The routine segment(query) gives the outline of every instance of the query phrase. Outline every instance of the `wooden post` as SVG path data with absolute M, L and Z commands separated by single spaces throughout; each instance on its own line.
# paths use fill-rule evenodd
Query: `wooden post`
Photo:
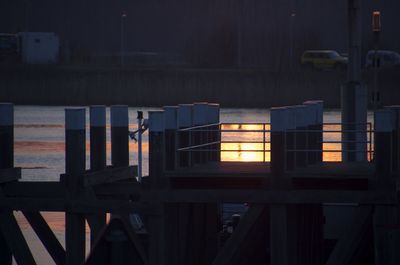
M 0 103 L 0 169 L 14 168 L 14 109 L 13 104 L 9 103 Z M 12 254 L 2 233 L 0 233 L 0 264 L 8 265 L 12 265 Z
M 286 148 L 285 141 L 286 123 L 287 114 L 288 112 L 286 107 L 278 107 L 276 108 L 271 108 L 271 153 L 271 166 L 272 180 L 275 182 L 282 178 L 285 172 L 285 156 Z
M 220 104 L 211 103 L 208 105 L 209 117 L 209 123 L 214 124 L 219 124 L 220 122 Z M 216 150 L 211 152 L 210 151 L 209 157 L 210 161 L 219 162 L 221 157 L 220 151 L 221 147 L 221 143 L 210 146 L 211 149 Z M 210 141 L 215 142 L 221 141 L 221 134 L 220 129 L 220 125 L 216 125 L 209 128 L 213 130 L 211 133 L 210 140 Z
M 393 191 L 393 189 L 398 193 L 398 188 L 393 182 L 395 179 L 392 174 L 392 160 L 393 148 L 392 139 L 393 133 L 396 129 L 396 121 L 395 112 L 389 109 L 375 111 L 375 119 L 374 123 L 375 129 L 375 158 L 377 182 L 376 188 L 382 190 Z M 399 218 L 400 214 L 399 213 L 398 207 L 391 205 L 377 205 L 374 214 L 375 260 L 375 265 L 390 265 L 399 264 L 400 260 L 398 253 L 398 247 L 399 237 L 397 229 L 400 225 Z
M 286 149 L 285 134 L 287 128 L 290 115 L 289 107 L 279 107 L 277 108 L 271 108 L 271 169 L 271 187 L 277 189 L 284 188 L 288 188 L 289 183 L 284 183 L 285 165 L 286 167 L 285 156 Z M 289 249 L 288 226 L 288 210 L 286 205 L 279 205 L 275 204 L 270 206 L 270 259 L 271 265 L 289 265 Z
M 303 167 L 307 166 L 307 159 L 308 161 L 307 153 L 303 151 L 306 150 L 307 146 L 307 133 L 303 131 L 308 129 L 307 128 L 307 115 L 308 115 L 307 111 L 307 107 L 303 105 L 297 105 L 296 108 L 296 129 L 298 130 L 296 133 L 295 139 L 296 145 L 296 167 Z
M 193 114 L 193 104 L 180 104 L 178 108 L 177 119 L 178 129 L 184 129 L 192 126 L 193 124 L 192 120 Z M 178 152 L 178 167 L 188 167 L 192 165 L 192 159 L 191 152 L 185 151 L 182 152 Z M 191 145 L 191 132 L 184 131 L 178 133 L 178 141 L 177 146 L 180 148 L 186 147 Z
M 397 175 L 399 175 L 400 165 L 400 105 L 395 105 L 391 106 L 386 106 L 385 109 L 387 109 L 391 110 L 394 114 L 394 129 L 392 135 L 392 168 L 393 172 Z
M 286 146 L 287 150 L 293 150 L 296 148 L 295 143 L 295 136 L 296 132 L 294 131 L 296 128 L 296 107 L 292 106 L 288 106 L 286 111 L 287 111 L 287 121 L 286 142 Z M 295 161 L 295 157 L 296 153 L 293 151 L 290 151 L 286 152 L 286 170 L 290 171 L 295 169 L 296 166 Z
M 307 102 L 303 103 L 307 108 L 308 115 L 307 138 L 307 149 L 310 150 L 307 154 L 308 158 L 308 165 L 311 165 L 316 163 L 317 157 L 316 158 L 317 152 L 317 136 L 315 132 L 312 131 L 316 130 L 317 123 L 317 105 Z
M 193 126 L 199 126 L 206 125 L 208 122 L 208 103 L 202 102 L 198 103 L 194 103 L 193 112 Z M 193 141 L 194 145 L 198 145 L 207 143 L 209 141 L 207 138 L 207 131 L 206 133 L 207 128 L 202 128 L 198 131 L 194 130 L 193 135 Z M 202 164 L 206 162 L 207 162 L 207 152 L 201 151 L 195 151 L 193 155 L 193 160 L 194 164 Z M 207 147 L 203 147 L 196 149 L 199 150 L 203 149 L 207 149 L 211 148 L 208 145 Z
M 65 111 L 66 161 L 66 176 L 65 183 L 71 197 L 71 199 L 76 199 L 81 193 L 81 178 L 85 171 L 86 152 L 85 143 L 86 145 L 85 124 L 85 109 L 81 108 L 82 109 L 66 109 Z M 66 218 L 65 239 L 66 249 L 66 265 L 81 264 L 85 261 L 85 218 L 83 214 L 79 214 L 66 211 Z
M 176 152 L 177 130 L 177 115 L 178 107 L 176 106 L 166 106 L 162 109 L 164 109 L 165 123 L 165 156 L 166 170 L 174 170 L 176 166 Z
M 99 106 L 91 106 L 90 109 L 90 167 L 91 171 L 98 171 L 106 169 L 106 107 L 98 105 Z M 96 240 L 101 230 L 106 224 L 106 214 L 104 213 L 93 216 L 95 222 L 91 222 L 88 220 L 90 226 L 91 232 L 91 247 L 93 247 Z
M 165 155 L 165 151 L 164 149 L 165 145 L 164 141 L 165 121 L 164 111 L 151 111 L 149 114 L 149 176 L 153 189 L 158 189 L 161 187 L 164 168 Z M 164 206 L 162 202 L 154 202 L 151 206 L 154 212 L 149 215 L 149 265 L 162 265 L 167 261 L 165 260 L 166 254 L 164 219 Z
M 392 137 L 394 129 L 395 121 L 394 113 L 392 111 L 385 109 L 387 110 L 380 110 L 375 112 L 375 119 L 374 123 L 375 129 L 375 158 L 376 170 L 378 177 L 378 181 L 382 180 L 385 181 L 391 178 L 392 168 Z
M 128 110 L 128 106 L 124 105 L 115 105 L 110 107 L 111 125 L 111 161 L 113 167 L 122 167 L 129 166 L 129 140 L 128 135 L 129 131 Z

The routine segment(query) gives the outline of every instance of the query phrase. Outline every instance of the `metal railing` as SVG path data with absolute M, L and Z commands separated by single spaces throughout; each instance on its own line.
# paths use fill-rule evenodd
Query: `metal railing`
M 271 152 L 271 149 L 267 149 L 267 145 L 271 143 L 270 138 L 271 132 L 270 127 L 271 123 L 216 123 L 180 129 L 176 133 L 185 132 L 189 133 L 189 141 L 187 146 L 182 147 L 178 147 L 178 141 L 176 141 L 176 152 L 237 152 L 241 153 L 252 152 L 263 152 L 263 157 L 262 161 L 266 163 L 266 154 Z M 372 127 L 372 123 L 355 123 L 351 124 L 335 123 L 323 123 L 322 130 L 310 129 L 295 129 L 285 131 L 287 132 L 295 132 L 294 137 L 294 149 L 286 149 L 286 152 L 306 152 L 339 153 L 362 153 L 366 152 L 368 156 L 368 161 L 373 161 L 374 150 L 373 139 L 374 132 Z M 341 144 L 339 149 L 296 149 L 297 141 L 296 134 L 301 132 L 306 133 L 306 142 L 309 138 L 309 134 L 314 133 L 322 133 L 322 142 L 317 142 L 320 144 Z M 204 141 L 199 144 L 193 144 L 193 135 L 197 133 L 217 133 L 220 138 L 216 141 Z M 262 144 L 261 149 L 237 149 L 209 148 L 217 145 L 228 144 Z M 366 141 L 356 140 L 342 140 L 343 133 L 366 134 Z M 343 150 L 343 144 L 367 144 L 366 150 L 357 150 L 357 148 Z M 339 140 L 333 140 L 325 139 L 327 134 L 340 134 Z M 365 126 L 365 129 L 343 129 L 344 126 Z M 225 135 L 232 133 L 240 133 L 240 136 L 235 136 L 240 140 L 233 139 Z M 340 129 L 324 129 L 330 126 L 340 126 Z M 252 126 L 259 126 L 261 129 L 245 129 Z M 243 134 L 261 134 L 257 137 L 254 135 L 247 137 Z M 239 127 L 236 129 L 224 129 L 230 126 Z M 245 138 L 256 138 L 261 140 L 248 140 Z M 308 141 L 305 145 L 308 146 Z M 226 140 L 223 138 L 229 138 Z

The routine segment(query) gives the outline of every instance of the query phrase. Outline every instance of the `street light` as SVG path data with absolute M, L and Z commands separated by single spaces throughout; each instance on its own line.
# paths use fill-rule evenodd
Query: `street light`
M 123 11 L 121 15 L 121 23 L 120 28 L 121 38 L 120 59 L 120 63 L 122 67 L 124 64 L 124 22 L 127 15 L 125 11 Z
M 376 111 L 380 100 L 378 85 L 378 69 L 380 66 L 380 60 L 377 53 L 379 44 L 379 38 L 381 30 L 381 15 L 380 11 L 373 11 L 372 16 L 372 30 L 374 37 L 374 56 L 373 60 L 374 76 L 374 89 L 372 97 L 374 113 Z
M 294 41 L 294 20 L 296 16 L 296 15 L 295 11 L 292 11 L 290 19 L 290 55 L 290 66 L 293 66 L 293 59 Z

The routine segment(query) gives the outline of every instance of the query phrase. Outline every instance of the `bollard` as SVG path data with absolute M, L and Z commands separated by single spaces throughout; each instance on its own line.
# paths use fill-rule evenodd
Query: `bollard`
M 307 133 L 304 131 L 307 130 L 307 107 L 303 105 L 296 105 L 295 111 L 296 119 L 296 130 L 295 141 L 295 145 L 296 153 L 295 157 L 296 163 L 296 167 L 303 167 L 307 166 L 307 159 L 308 161 L 307 153 L 303 151 L 306 150 L 307 146 Z
M 176 158 L 177 124 L 177 116 L 178 106 L 164 106 L 165 126 L 165 170 L 174 170 L 176 166 Z
M 193 112 L 193 126 L 202 126 L 207 124 L 209 115 L 208 107 L 208 103 L 201 102 L 199 103 L 194 103 Z M 207 131 L 205 131 L 209 128 L 203 127 L 194 131 L 192 135 L 192 141 L 194 145 L 200 145 L 205 144 L 209 142 Z M 210 146 L 203 146 L 205 147 L 195 148 L 193 156 L 193 164 L 202 164 L 207 162 L 207 151 L 197 151 L 204 149 L 210 149 Z
M 395 119 L 394 112 L 387 109 L 376 111 L 374 116 L 375 136 L 375 157 L 376 171 L 378 175 L 379 181 L 390 179 L 392 171 L 392 135 L 395 128 Z
M 128 107 L 125 105 L 115 105 L 110 107 L 111 131 L 111 162 L 113 167 L 124 167 L 129 166 L 129 140 L 128 136 L 129 134 L 129 130 Z
M 210 103 L 208 106 L 209 117 L 208 119 L 210 124 L 214 124 L 214 126 L 210 127 L 211 130 L 209 138 L 211 142 L 219 142 L 221 141 L 220 122 L 220 104 Z M 211 146 L 212 151 L 211 151 L 209 155 L 209 159 L 210 161 L 219 162 L 221 159 L 220 151 L 221 149 L 221 145 L 222 144 L 218 143 Z
M 181 104 L 178 106 L 177 117 L 177 123 L 178 129 L 183 129 L 187 128 L 192 127 L 193 123 L 192 121 L 193 117 L 193 104 Z M 189 151 L 183 151 L 177 153 L 178 159 L 178 167 L 188 167 L 192 165 L 192 153 Z M 178 134 L 177 144 L 178 148 L 183 148 L 192 145 L 191 140 L 191 132 L 185 131 L 179 131 Z
M 313 105 L 316 113 L 315 122 L 312 129 L 316 131 L 317 132 L 313 133 L 315 138 L 313 140 L 314 148 L 312 149 L 318 150 L 318 151 L 314 153 L 315 164 L 316 163 L 321 163 L 323 160 L 323 101 L 321 100 L 313 100 L 309 101 L 306 101 L 302 104 L 307 105 Z
M 85 129 L 85 109 L 65 109 L 65 130 L 66 144 L 65 148 L 66 154 L 66 177 L 64 180 L 70 195 L 74 198 L 78 197 L 80 193 L 81 181 L 82 175 L 85 171 L 86 154 L 85 149 L 86 140 Z M 81 214 L 66 212 L 65 217 L 66 218 L 65 225 L 66 264 L 68 265 L 81 264 L 85 261 L 85 218 L 83 214 Z
M 0 170 L 14 167 L 14 109 L 13 104 L 9 103 L 0 103 Z M 12 254 L 3 235 L 0 232 L 0 264 L 8 265 L 12 265 Z
M 90 171 L 100 171 L 106 169 L 106 107 L 101 105 L 91 106 L 90 109 Z M 91 247 L 93 247 L 96 240 L 100 233 L 102 229 L 106 224 L 106 214 L 101 213 L 101 214 L 92 215 L 94 220 L 92 223 L 91 218 L 88 218 L 88 222 L 90 226 L 91 232 Z

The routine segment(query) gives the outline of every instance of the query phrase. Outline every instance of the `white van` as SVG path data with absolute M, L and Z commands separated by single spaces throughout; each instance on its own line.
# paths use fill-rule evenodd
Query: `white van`
M 400 56 L 397 52 L 386 50 L 378 50 L 377 49 L 376 54 L 378 65 L 378 67 L 396 67 L 394 66 L 400 67 Z M 365 68 L 369 68 L 373 67 L 373 65 L 375 54 L 375 50 L 369 50 L 366 56 Z

